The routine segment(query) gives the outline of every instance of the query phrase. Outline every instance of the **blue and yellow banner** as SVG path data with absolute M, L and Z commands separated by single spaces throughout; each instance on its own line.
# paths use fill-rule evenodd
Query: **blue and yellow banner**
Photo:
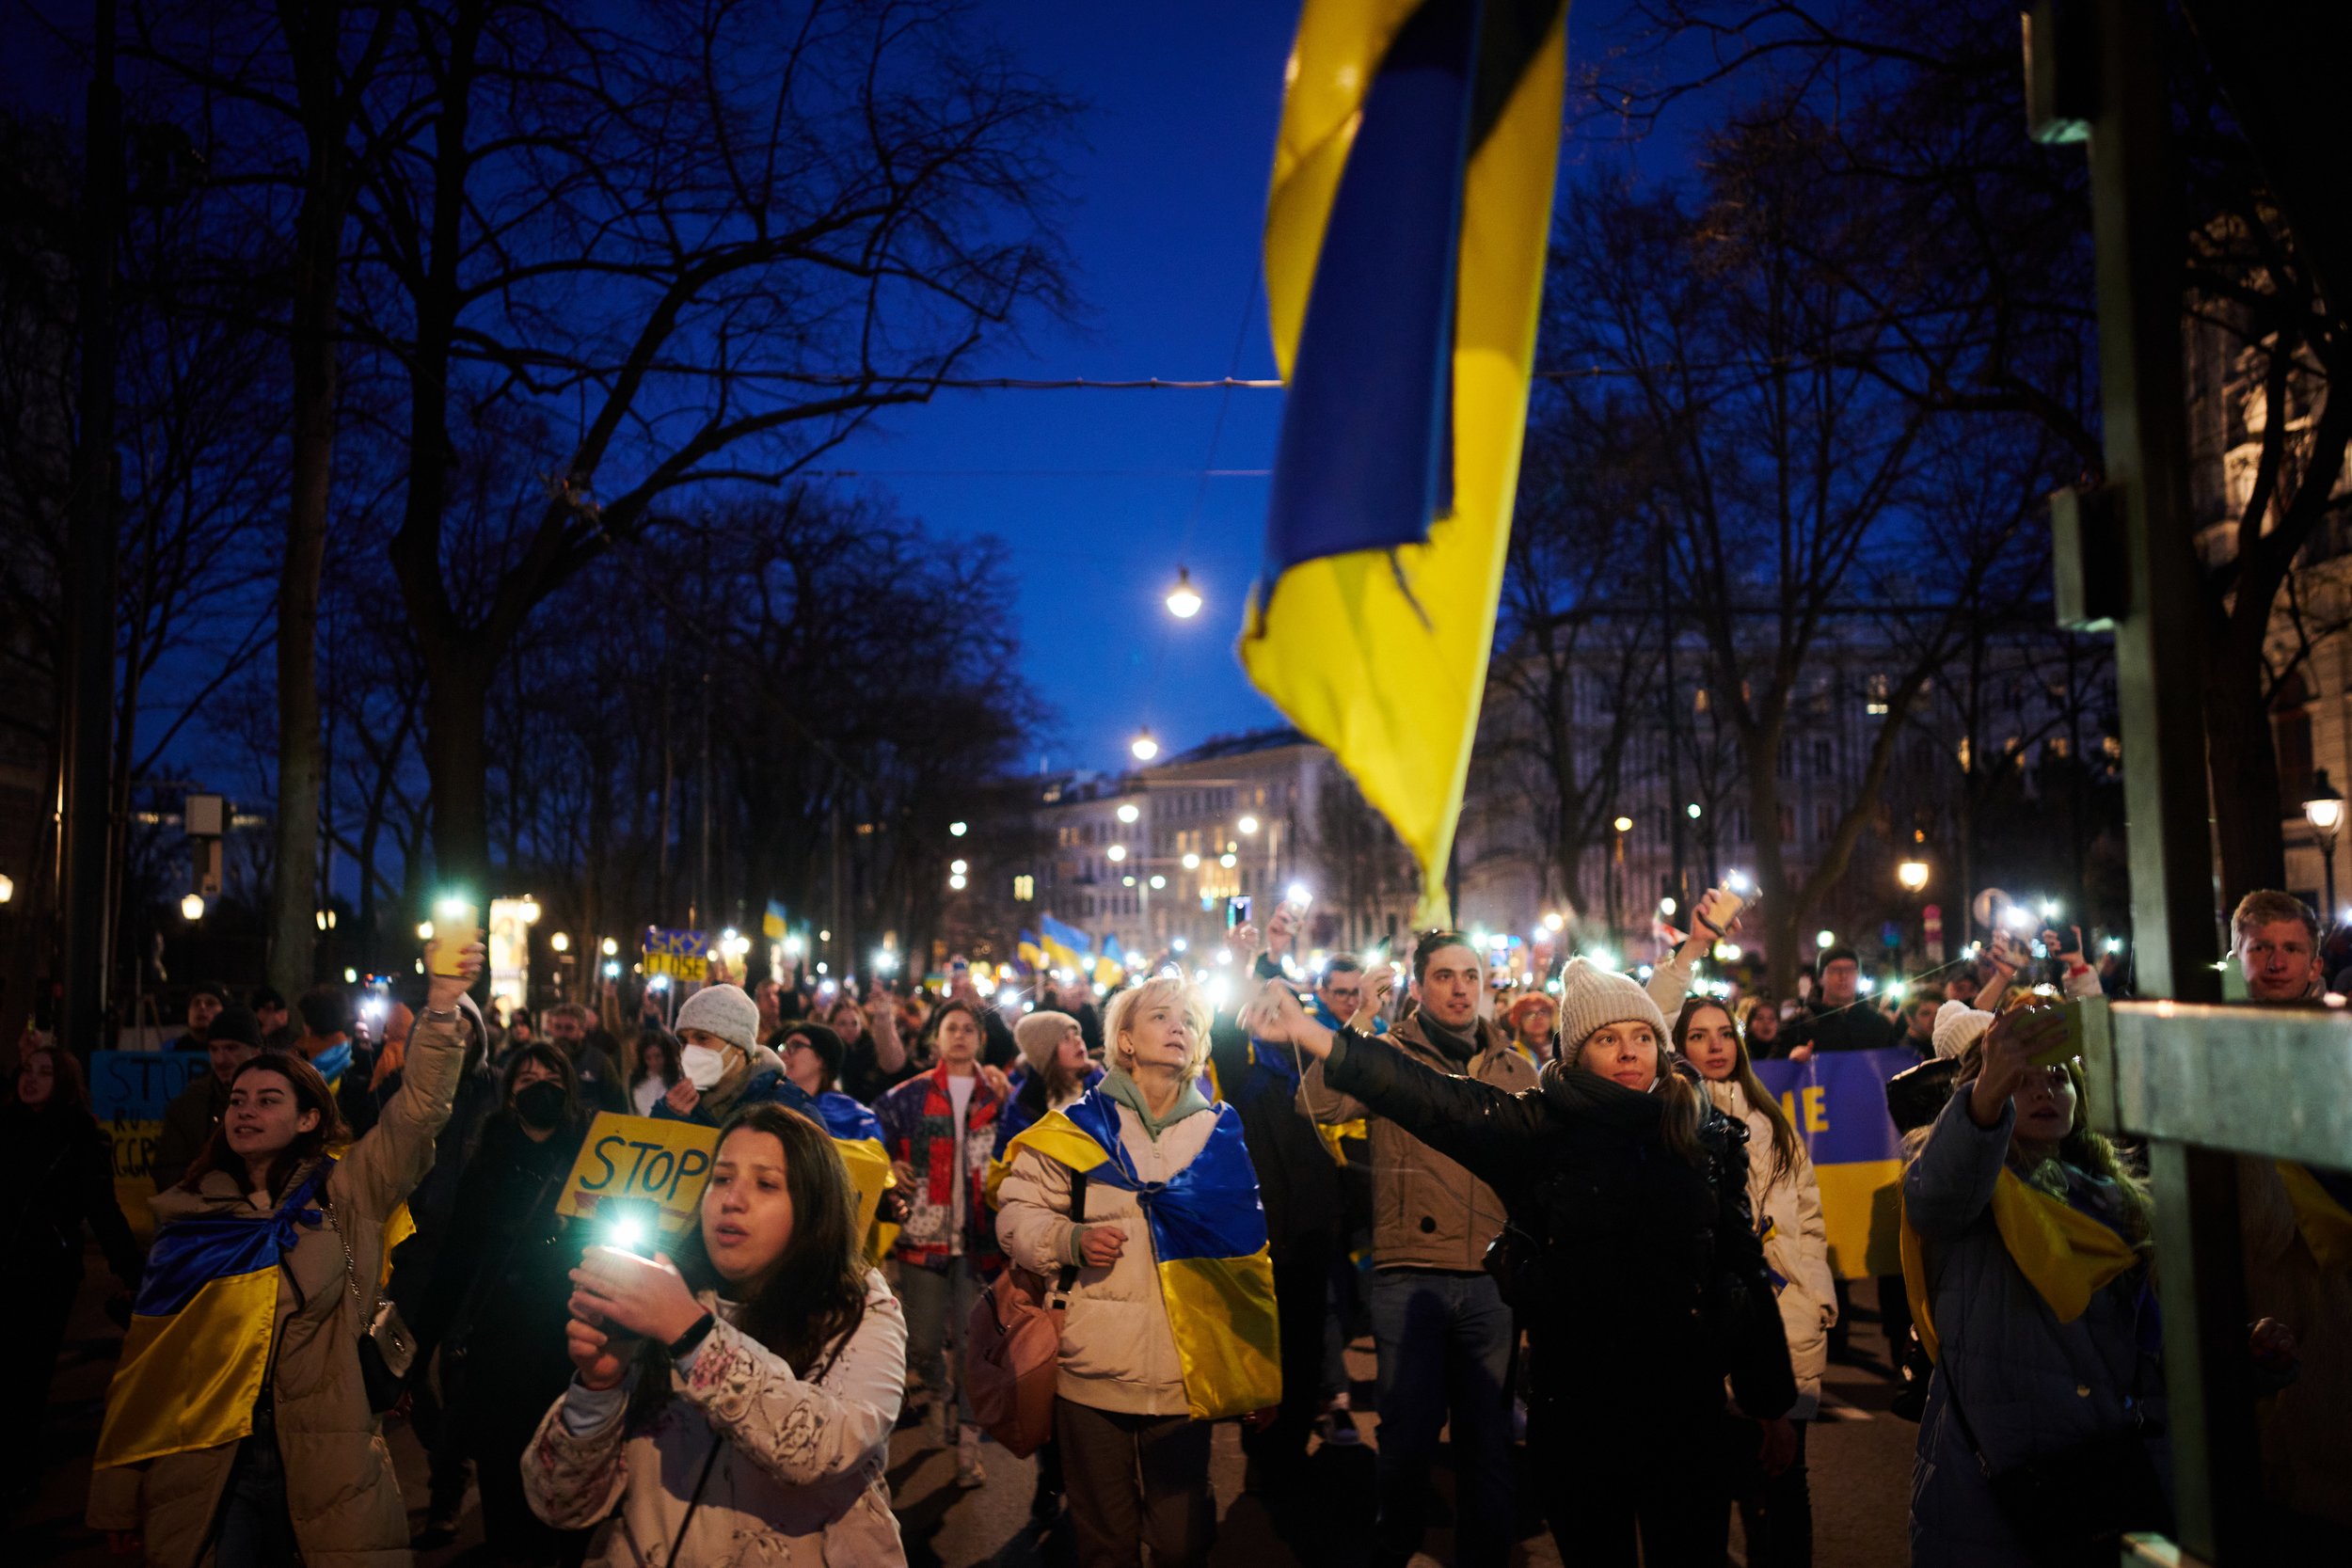
M 251 1433 L 253 1413 L 268 1367 L 282 1254 L 295 1243 L 297 1226 L 323 1223 L 318 1203 L 334 1163 L 322 1160 L 311 1176 L 266 1219 L 241 1212 L 193 1215 L 160 1227 L 148 1259 L 119 1367 L 110 1384 L 93 1466 L 117 1467 L 237 1441 Z
M 1163 1296 L 1182 1367 L 1189 1413 L 1194 1419 L 1219 1419 L 1279 1404 L 1281 1389 L 1277 1307 L 1264 1215 L 1236 1110 L 1227 1104 L 1215 1107 L 1217 1125 L 1199 1155 L 1170 1181 L 1152 1184 L 1140 1180 L 1119 1136 L 1118 1103 L 1097 1088 L 1063 1112 L 1053 1112 L 1011 1140 L 990 1178 L 990 1199 L 1005 1167 L 1025 1148 L 1087 1175 L 1089 1183 L 1135 1193 L 1145 1215 Z
M 1772 1059 L 1753 1063 L 1758 1078 L 1781 1103 L 1813 1159 L 1819 1182 L 1832 1273 L 1841 1278 L 1890 1276 L 1900 1272 L 1899 1243 L 1900 1138 L 1885 1104 L 1886 1080 L 1920 1062 L 1909 1049 L 1887 1050 L 1818 1053 L 1804 1063 Z
M 1482 697 L 1508 539 L 1536 339 L 1565 82 L 1565 0 L 1306 0 L 1292 56 L 1267 210 L 1265 264 L 1273 347 L 1287 386 L 1261 578 L 1238 649 L 1253 684 L 1309 736 L 1326 745 L 1414 854 L 1422 873 L 1422 920 L 1444 918 L 1444 880 Z
M 1041 945 L 1046 956 L 1055 966 L 1071 969 L 1082 974 L 1090 974 L 1094 965 L 1093 942 L 1087 934 L 1048 914 L 1041 914 Z
M 153 1227 L 148 1200 L 155 1191 L 151 1169 L 167 1107 L 189 1084 L 212 1071 L 206 1052 L 97 1051 L 89 1058 L 89 1090 L 92 1112 L 111 1138 L 117 1202 L 135 1230 L 143 1236 Z

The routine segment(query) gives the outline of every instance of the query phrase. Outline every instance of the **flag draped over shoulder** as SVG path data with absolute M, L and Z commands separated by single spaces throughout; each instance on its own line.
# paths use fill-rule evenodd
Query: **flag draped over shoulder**
M 1539 311 L 1565 78 L 1565 0 L 1307 0 L 1291 61 L 1268 209 L 1264 260 L 1274 349 L 1289 389 L 1273 483 L 1264 563 L 1238 651 L 1254 685 L 1307 734 L 1328 747 L 1417 858 L 1426 915 L 1437 918 L 1482 695 L 1508 537 Z
M 787 1079 L 778 1085 L 778 1102 L 813 1119 L 827 1131 L 850 1178 L 854 1202 L 851 1234 L 868 1237 L 868 1254 L 877 1259 L 885 1255 L 899 1227 L 874 1223 L 882 1192 L 896 1184 L 882 1128 L 871 1108 L 837 1090 L 812 1096 Z
M 1990 1205 L 1996 1228 L 2011 1259 L 2062 1324 L 2079 1319 L 2096 1291 L 2134 1267 L 2138 1259 L 2133 1245 L 2108 1225 L 2023 1181 L 2011 1170 L 2000 1171 Z M 1940 1361 L 1940 1338 L 1931 1318 L 1923 1242 L 1905 1215 L 1900 1224 L 1899 1242 L 1906 1293 L 1923 1346 L 1931 1360 Z
M 1168 1183 L 1142 1182 L 1119 1136 L 1118 1102 L 1096 1088 L 1061 1112 L 1052 1112 L 1010 1141 L 991 1177 L 991 1188 L 1024 1148 L 1087 1175 L 1089 1182 L 1136 1194 L 1145 1215 L 1160 1286 L 1177 1349 L 1191 1418 L 1216 1420 L 1279 1404 L 1281 1388 L 1277 1310 L 1264 1215 L 1236 1112 L 1228 1104 L 1215 1107 L 1217 1125 L 1196 1159 Z
M 110 1385 L 93 1465 L 116 1467 L 237 1441 L 252 1432 L 252 1415 L 268 1364 L 282 1254 L 295 1244 L 297 1226 L 322 1224 L 321 1196 L 334 1164 L 326 1160 L 266 1218 L 240 1212 L 193 1215 L 160 1227 L 149 1255 L 119 1363 Z

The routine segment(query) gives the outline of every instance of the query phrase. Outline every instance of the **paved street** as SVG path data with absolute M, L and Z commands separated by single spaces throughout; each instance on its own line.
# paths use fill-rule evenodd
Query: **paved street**
M 1817 1524 L 1817 1561 L 1823 1568 L 1881 1568 L 1902 1561 L 1910 1457 L 1915 1428 L 1884 1410 L 1891 1385 L 1876 1363 L 1833 1365 L 1830 1375 L 1830 1415 L 1808 1436 Z M 9 1561 L 24 1564 L 120 1564 L 80 1522 L 103 1397 L 120 1338 L 102 1311 L 103 1288 L 112 1282 L 94 1254 L 52 1402 L 40 1490 L 9 1522 Z M 970 1494 L 957 1489 L 952 1451 L 927 1448 L 913 1429 L 894 1440 L 892 1475 L 912 1568 L 1023 1568 L 1063 1560 L 1026 1528 L 1034 1468 L 991 1446 L 987 1453 L 988 1485 Z M 1361 1562 L 1374 1503 L 1373 1459 L 1378 1422 L 1364 1414 L 1365 1447 L 1318 1450 L 1312 1515 L 1293 1526 L 1287 1542 L 1258 1499 L 1241 1496 L 1243 1467 L 1236 1427 L 1217 1431 L 1214 1472 L 1222 1526 L 1214 1561 L 1222 1568 L 1319 1568 Z M 1561 1562 L 1537 1516 L 1540 1477 L 1523 1476 L 1524 1565 L 1549 1568 Z M 447 1550 L 419 1555 L 418 1568 L 489 1568 L 470 1506 L 460 1540 Z M 424 1497 L 424 1456 L 411 1431 L 397 1424 L 389 1433 L 405 1491 L 414 1500 Z M 1856 1285 L 1856 1351 L 1875 1354 L 1881 1344 L 1874 1322 L 1865 1320 L 1875 1297 L 1869 1281 Z M 1373 1404 L 1371 1344 L 1367 1338 L 1351 1347 L 1349 1363 L 1360 1409 Z M 1449 1541 L 1438 1529 L 1420 1563 L 1442 1564 Z M 1440 1471 L 1439 1492 L 1450 1493 L 1450 1477 Z

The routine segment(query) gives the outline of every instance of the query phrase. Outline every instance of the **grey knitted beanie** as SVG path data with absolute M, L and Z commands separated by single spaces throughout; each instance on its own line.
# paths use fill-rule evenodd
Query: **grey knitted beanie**
M 1597 967 L 1580 957 L 1567 963 L 1560 976 L 1559 1011 L 1560 1061 L 1575 1067 L 1590 1036 L 1609 1024 L 1642 1022 L 1653 1027 L 1662 1056 L 1669 1044 L 1669 1028 L 1662 1013 L 1645 989 L 1632 977 Z
M 757 1038 L 759 1024 L 758 1006 L 739 986 L 723 983 L 704 986 L 688 998 L 675 1016 L 675 1028 L 680 1034 L 689 1029 L 701 1029 L 749 1053 Z

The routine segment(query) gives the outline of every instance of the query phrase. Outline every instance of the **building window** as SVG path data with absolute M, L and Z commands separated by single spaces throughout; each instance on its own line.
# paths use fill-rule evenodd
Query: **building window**
M 1838 824 L 1838 813 L 1834 805 L 1827 803 L 1818 803 L 1816 810 L 1817 841 L 1826 842 L 1835 836 Z
M 1874 673 L 1867 677 L 1866 712 L 1871 716 L 1885 716 L 1890 710 L 1891 683 L 1888 676 L 1883 673 Z
M 1025 873 L 1015 877 L 1013 880 L 1013 896 L 1016 901 L 1026 902 L 1033 901 L 1035 897 L 1035 878 Z
M 1832 768 L 1832 744 L 1827 738 L 1817 738 L 1813 743 L 1814 766 L 1819 774 L 1828 775 Z

